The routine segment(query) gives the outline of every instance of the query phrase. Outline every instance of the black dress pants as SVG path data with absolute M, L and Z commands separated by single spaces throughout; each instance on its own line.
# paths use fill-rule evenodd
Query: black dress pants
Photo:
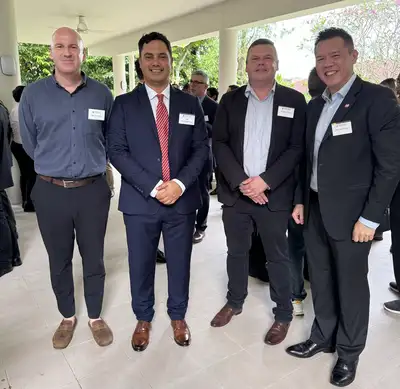
M 398 286 L 400 285 L 400 184 L 396 190 L 392 199 L 390 207 L 390 224 L 391 228 L 392 248 L 393 263 L 395 279 Z
M 103 258 L 104 250 L 104 244 L 111 194 L 105 176 L 99 176 L 94 182 L 78 188 L 65 188 L 45 181 L 38 177 L 32 193 L 40 231 L 49 257 L 51 280 L 60 313 L 65 317 L 71 317 L 75 315 L 74 283 L 73 281 L 72 262 L 74 247 L 75 235 L 83 263 L 84 288 L 85 298 L 89 319 L 95 319 L 100 317 L 103 299 L 105 276 L 104 262 Z
M 332 346 L 336 348 L 339 357 L 349 362 L 356 360 L 364 349 L 367 336 L 369 317 L 369 304 L 370 296 L 368 280 L 368 257 L 372 242 L 366 243 L 354 243 L 350 233 L 348 239 L 339 241 L 332 239 L 326 231 L 321 215 L 317 194 L 313 191 L 311 195 L 309 220 L 305 227 L 304 232 L 310 275 L 310 279 L 315 315 L 314 321 L 311 332 L 311 340 L 319 345 Z

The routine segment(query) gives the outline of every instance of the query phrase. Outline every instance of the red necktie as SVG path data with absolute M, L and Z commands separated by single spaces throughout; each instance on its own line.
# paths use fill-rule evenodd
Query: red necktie
M 169 133 L 169 117 L 167 109 L 163 101 L 164 96 L 162 94 L 158 94 L 158 103 L 156 111 L 156 125 L 158 132 L 159 139 L 161 151 L 162 161 L 162 178 L 164 182 L 169 181 L 170 179 L 170 171 L 168 151 Z

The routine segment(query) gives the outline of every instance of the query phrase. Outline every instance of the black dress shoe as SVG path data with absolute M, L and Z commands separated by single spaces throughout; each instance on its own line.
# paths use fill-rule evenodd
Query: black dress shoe
M 309 358 L 321 352 L 327 353 L 331 353 L 335 352 L 335 347 L 329 347 L 318 345 L 310 339 L 306 341 L 292 346 L 286 349 L 286 352 L 290 355 L 299 358 Z
M 13 267 L 17 267 L 22 265 L 22 261 L 20 257 L 16 257 L 18 258 L 14 258 L 12 261 L 12 265 Z
M 357 367 L 358 363 L 358 360 L 351 362 L 347 362 L 343 360 L 339 359 L 338 360 L 332 372 L 331 379 L 331 384 L 340 387 L 344 387 L 349 385 L 355 380 Z
M 163 252 L 161 250 L 157 249 L 156 262 L 159 263 L 165 264 L 166 262 L 165 256 Z

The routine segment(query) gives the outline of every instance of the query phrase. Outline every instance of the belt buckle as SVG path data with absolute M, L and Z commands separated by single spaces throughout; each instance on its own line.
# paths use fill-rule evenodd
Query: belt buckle
M 63 180 L 63 187 L 65 188 L 69 188 L 68 184 L 75 182 L 72 180 Z

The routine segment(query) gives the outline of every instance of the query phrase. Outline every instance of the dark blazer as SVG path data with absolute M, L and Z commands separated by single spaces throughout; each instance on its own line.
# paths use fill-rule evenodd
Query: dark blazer
M 391 90 L 385 87 L 366 82 L 357 77 L 348 93 L 333 118 L 331 124 L 350 121 L 352 126 L 352 134 L 333 136 L 330 124 L 320 146 L 318 160 L 318 191 L 321 214 L 328 233 L 332 238 L 339 240 L 350 239 L 354 225 L 360 216 L 377 223 L 381 222 L 386 208 L 390 202 L 399 180 L 400 164 L 400 109 Z M 296 195 L 296 202 L 305 205 L 305 223 L 308 219 L 309 201 L 315 133 L 318 121 L 325 103 L 324 98 L 320 97 L 310 102 L 308 112 L 308 121 L 306 133 L 306 152 L 301 168 L 300 190 Z
M 204 113 L 206 124 L 207 131 L 209 139 L 210 138 L 212 138 L 212 126 L 214 122 L 218 106 L 218 103 L 213 100 L 206 95 L 203 100 L 202 103 L 202 108 Z
M 120 211 L 127 214 L 155 214 L 162 204 L 149 195 L 162 177 L 161 166 L 161 150 L 154 116 L 145 86 L 144 85 L 128 93 L 117 97 L 114 104 L 107 132 L 108 151 L 111 163 L 121 173 L 122 183 L 119 204 Z M 171 179 L 177 178 L 185 185 L 186 189 L 182 196 L 173 206 L 178 213 L 185 214 L 192 213 L 201 206 L 201 198 L 197 180 L 202 169 L 209 152 L 205 127 L 204 116 L 198 99 L 171 87 L 170 92 L 169 123 L 169 156 Z M 179 124 L 179 113 L 195 114 L 195 125 Z
M 0 102 L 0 191 L 13 186 L 13 182 L 11 170 L 12 164 L 12 155 L 11 153 L 8 134 L 10 129 L 9 117 L 8 112 L 4 106 Z
M 295 169 L 302 157 L 307 106 L 304 96 L 295 90 L 277 84 L 274 97 L 271 139 L 269 153 L 265 171 L 260 175 L 271 189 L 267 194 L 269 200 L 268 206 L 272 211 L 283 210 L 291 210 L 293 206 L 294 194 L 296 181 L 294 173 Z M 218 200 L 228 206 L 233 206 L 241 195 L 239 188 L 240 184 L 248 178 L 243 167 L 243 150 L 245 127 L 245 122 L 248 100 L 245 94 L 246 85 L 224 95 L 219 105 L 213 127 L 213 150 L 219 170 L 218 193 Z M 279 106 L 290 107 L 295 109 L 293 118 L 282 117 L 277 115 Z

